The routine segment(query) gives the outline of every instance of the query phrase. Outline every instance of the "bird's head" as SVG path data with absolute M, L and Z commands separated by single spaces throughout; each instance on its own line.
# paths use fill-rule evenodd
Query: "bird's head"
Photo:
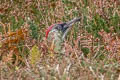
M 51 25 L 46 31 L 46 38 L 48 42 L 48 45 L 50 45 L 50 49 L 57 53 L 64 53 L 64 49 L 63 48 L 65 47 L 62 46 L 63 44 L 64 39 L 70 29 L 74 23 L 80 21 L 80 18 L 76 18 L 70 21 L 56 24 Z
M 80 18 L 74 18 L 73 20 L 66 22 L 55 24 L 51 25 L 46 31 L 46 40 L 49 36 L 49 33 L 54 30 L 54 31 L 58 31 L 58 32 L 62 33 L 61 36 L 62 39 L 64 39 L 70 29 L 74 23 L 78 22 L 79 20 L 80 22 Z

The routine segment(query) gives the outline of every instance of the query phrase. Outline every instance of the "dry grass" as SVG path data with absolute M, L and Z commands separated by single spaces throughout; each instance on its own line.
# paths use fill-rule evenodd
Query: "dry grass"
M 15 0 L 17 1 L 12 0 L 8 1 L 2 0 L 0 2 L 0 72 L 0 76 L 1 80 L 119 80 L 120 68 L 119 70 L 120 64 L 120 42 L 120 27 L 119 29 L 120 23 L 120 13 L 119 9 L 120 0 L 93 0 L 95 1 L 89 0 L 56 0 L 58 1 L 52 0 Z M 65 54 L 57 54 L 52 52 L 46 42 L 45 37 L 45 29 L 52 24 L 70 20 L 75 17 L 81 17 L 81 22 L 73 26 L 74 27 L 68 35 L 66 40 L 64 46 L 66 50 Z

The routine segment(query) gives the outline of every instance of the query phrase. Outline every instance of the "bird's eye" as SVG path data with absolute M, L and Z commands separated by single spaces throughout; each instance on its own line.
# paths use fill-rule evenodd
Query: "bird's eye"
M 66 23 L 65 23 L 60 23 L 62 24 L 57 24 L 55 28 L 56 29 L 63 32 L 61 33 L 63 33 L 66 31 L 67 27 L 65 27 Z
M 56 27 L 57 30 L 62 30 L 63 28 L 64 27 L 60 24 L 57 24 Z
M 59 29 L 62 30 L 63 30 L 65 25 L 67 24 L 65 23 L 60 23 L 62 24 L 57 24 L 59 25 Z

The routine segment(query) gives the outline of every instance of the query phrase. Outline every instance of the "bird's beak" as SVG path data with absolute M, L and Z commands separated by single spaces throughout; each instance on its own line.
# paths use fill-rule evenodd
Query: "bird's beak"
M 67 28 L 65 32 L 62 37 L 63 41 L 65 37 L 69 31 L 73 24 L 80 21 L 80 18 L 74 18 L 73 20 L 66 22 L 66 26 L 65 24 L 64 28 L 68 27 Z
M 66 22 L 66 27 L 70 27 L 75 23 L 80 21 L 80 18 L 74 18 L 73 20 Z

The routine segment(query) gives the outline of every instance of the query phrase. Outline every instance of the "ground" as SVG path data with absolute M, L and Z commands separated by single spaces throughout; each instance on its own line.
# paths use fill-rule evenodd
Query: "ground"
M 0 3 L 0 72 L 0 76 L 1 80 L 58 80 L 120 80 L 120 68 L 119 70 L 120 64 L 120 27 L 119 29 L 120 23 L 120 13 L 119 8 L 120 0 L 94 0 L 96 1 L 88 0 L 56 0 L 58 1 L 52 0 L 14 0 L 7 1 L 5 0 L 1 0 Z M 77 17 L 81 17 L 80 23 L 75 24 L 71 30 L 68 34 L 64 43 L 65 54 L 54 53 L 50 48 L 45 38 L 45 32 L 48 27 L 53 24 L 73 19 L 73 18 Z

